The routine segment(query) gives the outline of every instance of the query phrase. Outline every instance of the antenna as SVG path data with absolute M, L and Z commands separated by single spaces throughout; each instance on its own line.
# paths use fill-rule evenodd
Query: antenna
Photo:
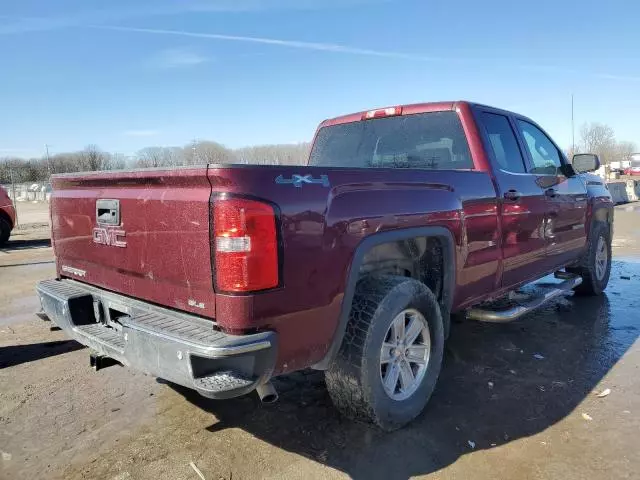
M 571 119 L 572 139 L 572 151 L 574 155 L 576 153 L 575 146 L 575 138 L 574 117 L 574 96 L 572 92 L 571 97 Z

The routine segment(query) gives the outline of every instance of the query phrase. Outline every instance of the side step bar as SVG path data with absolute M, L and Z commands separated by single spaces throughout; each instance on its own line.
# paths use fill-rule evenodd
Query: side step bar
M 468 319 L 492 323 L 505 323 L 513 321 L 530 312 L 538 308 L 552 299 L 560 295 L 567 293 L 582 283 L 582 278 L 565 272 L 557 272 L 554 277 L 565 280 L 539 296 L 535 297 L 529 301 L 506 310 L 490 310 L 478 308 L 473 308 L 467 311 L 466 315 Z

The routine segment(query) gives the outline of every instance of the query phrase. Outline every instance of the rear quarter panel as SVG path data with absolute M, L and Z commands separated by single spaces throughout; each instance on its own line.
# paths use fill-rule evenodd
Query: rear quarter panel
M 322 359 L 336 332 L 352 260 L 359 245 L 364 239 L 382 232 L 425 226 L 441 226 L 450 231 L 455 243 L 455 259 L 457 270 L 454 304 L 461 301 L 472 290 L 493 287 L 499 258 L 499 248 L 496 241 L 497 221 L 497 205 L 493 183 L 487 173 L 467 171 L 433 171 L 378 169 L 349 169 L 314 167 L 254 167 L 248 168 L 213 168 L 208 172 L 214 191 L 254 195 L 278 204 L 282 234 L 282 288 L 249 296 L 217 294 L 216 299 L 216 319 L 227 329 L 269 328 L 279 332 L 279 358 L 276 374 L 306 367 Z M 328 175 L 330 187 L 309 183 L 297 188 L 291 184 L 276 184 L 275 177 L 291 178 L 293 174 L 318 176 Z

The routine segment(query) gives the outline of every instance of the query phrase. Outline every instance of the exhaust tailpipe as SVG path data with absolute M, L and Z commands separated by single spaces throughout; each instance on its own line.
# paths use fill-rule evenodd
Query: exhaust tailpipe
M 278 399 L 278 395 L 275 389 L 270 381 L 260 385 L 255 389 L 260 399 L 263 404 L 270 404 L 275 403 Z

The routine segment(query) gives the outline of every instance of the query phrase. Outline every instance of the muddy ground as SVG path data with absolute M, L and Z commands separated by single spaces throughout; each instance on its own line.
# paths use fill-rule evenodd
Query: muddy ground
M 332 407 L 319 372 L 302 372 L 276 381 L 281 397 L 277 404 L 263 407 L 254 395 L 231 401 L 212 401 L 125 368 L 114 367 L 95 373 L 88 367 L 88 351 L 33 316 L 39 305 L 33 291 L 35 281 L 53 276 L 54 268 L 46 227 L 18 230 L 9 245 L 0 253 L 0 479 L 64 478 L 69 479 L 199 479 L 189 462 L 194 462 L 206 479 L 281 478 L 409 478 L 586 478 L 640 478 L 639 432 L 640 426 L 640 209 L 637 205 L 617 206 L 614 245 L 615 260 L 607 293 L 599 298 L 563 298 L 514 324 L 496 325 L 466 322 L 454 325 L 439 383 L 426 412 L 407 428 L 389 435 L 340 417 Z M 595 395 L 606 388 L 612 392 L 602 399 Z

